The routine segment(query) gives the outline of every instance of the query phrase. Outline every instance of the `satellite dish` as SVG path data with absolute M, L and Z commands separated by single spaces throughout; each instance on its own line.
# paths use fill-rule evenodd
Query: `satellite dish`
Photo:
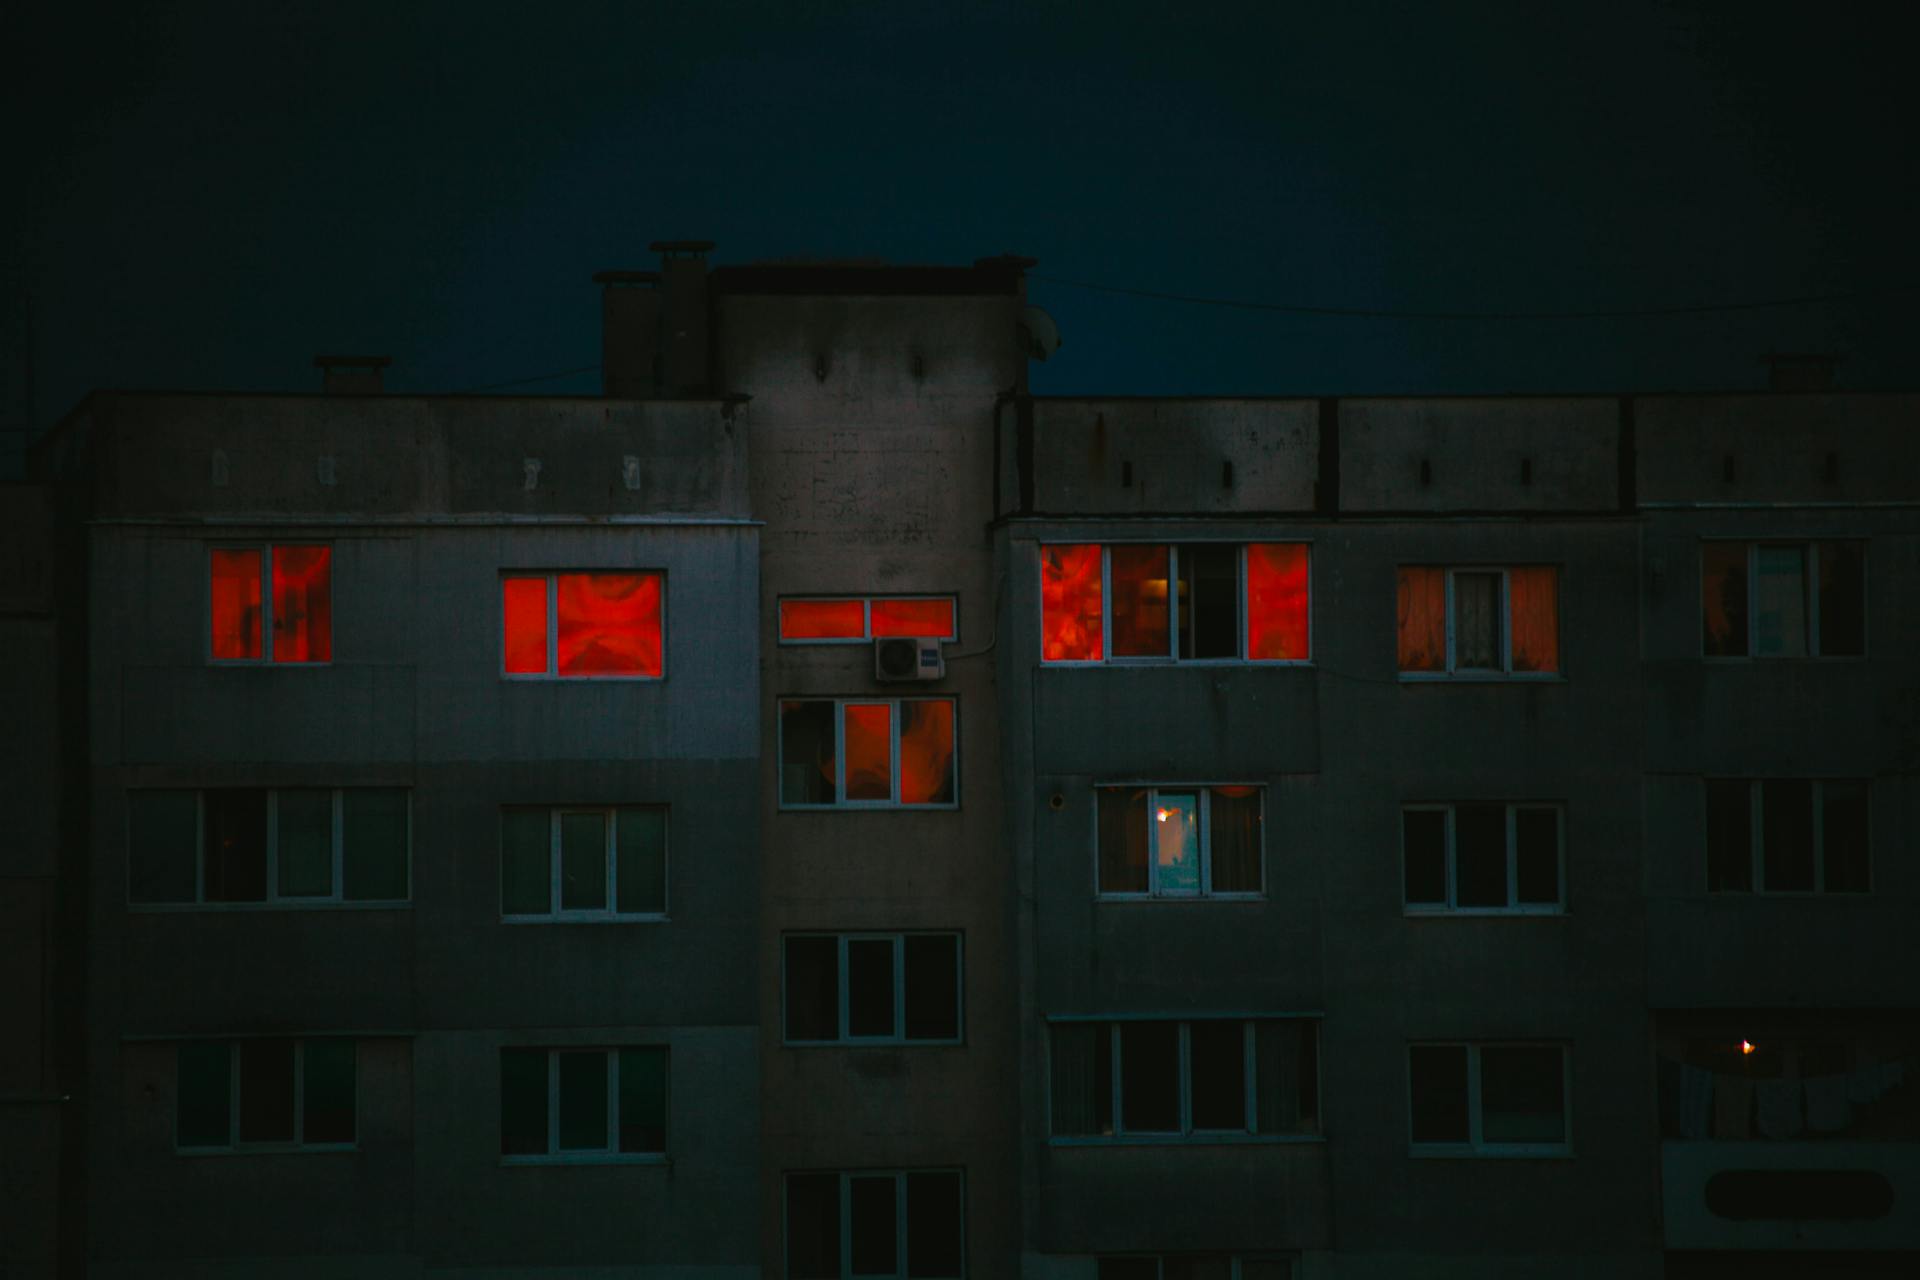
M 1062 342 L 1057 325 L 1051 316 L 1042 308 L 1030 305 L 1024 307 L 1021 314 L 1020 327 L 1029 358 L 1043 361 L 1060 348 Z

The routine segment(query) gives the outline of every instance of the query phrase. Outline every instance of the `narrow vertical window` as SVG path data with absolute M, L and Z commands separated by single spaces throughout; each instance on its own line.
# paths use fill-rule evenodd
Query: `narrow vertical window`
M 901 803 L 945 805 L 954 801 L 954 703 L 945 700 L 927 699 L 903 701 L 900 706 L 901 718 L 900 745 Z
M 1197 1021 L 1190 1024 L 1190 1086 L 1192 1102 L 1191 1128 L 1196 1131 L 1245 1132 L 1248 1127 L 1246 1109 L 1246 1027 L 1239 1021 Z
M 1742 542 L 1710 541 L 1702 543 L 1703 647 L 1707 656 L 1745 656 L 1748 652 L 1748 574 L 1749 544 Z
M 791 599 L 779 601 L 780 639 L 785 640 L 802 640 L 867 639 L 866 601 L 859 599 L 811 600 L 807 599 Z
M 607 815 L 601 812 L 563 812 L 559 814 L 560 911 L 565 912 L 596 912 L 607 907 L 608 861 L 607 857 L 608 827 Z
M 1521 566 L 1507 571 L 1512 669 L 1516 672 L 1550 673 L 1559 671 L 1557 569 L 1546 566 Z
M 1144 788 L 1098 788 L 1099 855 L 1099 892 L 1104 893 L 1147 893 L 1150 887 L 1148 860 L 1149 815 L 1148 810 L 1149 791 Z
M 1751 783 L 1743 779 L 1708 779 L 1705 783 L 1708 887 L 1710 891 L 1749 891 L 1753 888 Z
M 1763 820 L 1762 839 L 1762 880 L 1769 892 L 1810 892 L 1816 888 L 1813 807 L 1814 784 L 1804 779 L 1765 779 L 1760 784 Z
M 283 898 L 326 897 L 332 894 L 334 793 L 329 790 L 284 790 L 276 793 L 278 895 Z
M 1409 1050 L 1411 1093 L 1411 1138 L 1414 1143 L 1463 1144 L 1470 1141 L 1468 1055 L 1466 1045 L 1414 1046 Z
M 356 1043 L 348 1039 L 317 1039 L 304 1041 L 302 1045 L 301 1099 L 302 1141 L 309 1144 L 352 1144 L 356 1138 L 356 1100 L 357 1094 Z
M 892 734 L 892 708 L 890 704 L 847 703 L 843 705 L 842 741 L 846 768 L 845 796 L 848 801 L 887 801 L 893 798 Z
M 786 805 L 831 805 L 837 801 L 836 732 L 836 704 L 829 700 L 781 701 L 779 713 L 781 741 L 781 802 Z
M 223 660 L 258 660 L 263 655 L 262 552 L 257 549 L 216 549 L 211 552 L 211 649 L 213 658 Z
M 273 634 L 273 658 L 275 662 L 326 662 L 331 660 L 331 547 L 323 545 L 276 545 L 271 550 L 273 590 L 272 612 Z
M 545 674 L 548 669 L 548 591 L 546 578 L 508 577 L 503 580 L 504 670 L 510 674 Z
M 1110 637 L 1113 657 L 1172 657 L 1169 633 L 1168 548 L 1162 545 L 1118 544 L 1109 548 L 1109 584 L 1112 595 Z
M 1247 582 L 1247 657 L 1255 661 L 1302 661 L 1309 658 L 1309 554 L 1307 544 L 1255 544 L 1246 546 Z
M 1199 811 L 1197 794 L 1159 791 L 1152 829 L 1155 870 L 1161 893 L 1173 895 L 1197 894 L 1200 888 Z
M 1797 657 L 1807 654 L 1807 606 L 1806 555 L 1804 546 L 1763 545 L 1755 550 L 1755 655 Z
M 1103 656 L 1102 628 L 1103 606 L 1102 579 L 1102 547 L 1096 544 L 1041 547 L 1043 654 L 1044 661 L 1100 661 Z
M 1402 672 L 1444 672 L 1447 668 L 1446 635 L 1447 627 L 1446 570 L 1426 567 L 1401 567 L 1398 572 L 1398 665 Z
M 281 1039 L 242 1040 L 239 1045 L 239 1142 L 244 1143 L 291 1143 L 296 1139 L 295 1114 L 294 1041 Z
M 1819 652 L 1823 657 L 1864 657 L 1866 649 L 1864 543 L 1840 541 L 1818 543 L 1819 604 L 1818 608 Z
M 267 791 L 251 788 L 211 790 L 204 793 L 204 826 L 203 876 L 205 900 L 212 902 L 255 902 L 266 900 L 267 850 Z
M 1177 599 L 1178 657 L 1183 660 L 1233 659 L 1239 656 L 1239 547 L 1229 543 L 1180 544 L 1177 551 L 1178 569 Z
M 1259 893 L 1262 884 L 1261 861 L 1263 844 L 1260 789 L 1250 786 L 1215 786 L 1206 791 L 1208 810 L 1208 852 L 1211 876 L 1211 891 L 1215 893 Z
M 1503 671 L 1501 629 L 1502 581 L 1499 573 L 1461 571 L 1451 575 L 1453 669 L 1465 671 Z
M 227 1041 L 181 1043 L 177 1052 L 176 1145 L 181 1148 L 221 1148 L 231 1145 L 231 1046 Z
M 1172 1022 L 1126 1022 L 1119 1024 L 1121 1123 L 1127 1132 L 1181 1132 L 1180 1064 L 1180 1024 Z

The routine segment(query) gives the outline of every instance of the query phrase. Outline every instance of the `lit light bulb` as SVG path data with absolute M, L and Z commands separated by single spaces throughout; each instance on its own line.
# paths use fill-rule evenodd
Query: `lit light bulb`
M 1749 1055 L 1754 1052 L 1755 1047 L 1750 1041 L 1743 1039 L 1740 1043 L 1740 1048 L 1743 1055 Z
M 1170 814 L 1170 810 L 1163 808 L 1158 811 L 1157 817 L 1160 822 L 1166 822 Z

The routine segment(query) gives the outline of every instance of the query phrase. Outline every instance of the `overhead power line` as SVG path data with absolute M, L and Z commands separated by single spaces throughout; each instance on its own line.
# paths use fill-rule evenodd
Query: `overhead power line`
M 1650 307 L 1573 310 L 1527 310 L 1475 311 L 1339 307 L 1211 297 L 1118 286 L 1029 272 L 1028 279 L 1116 295 L 1243 310 L 1338 317 L 1425 320 L 1547 320 L 1644 318 L 1758 310 L 1832 303 L 1920 291 L 1920 285 L 1897 285 L 1868 290 L 1733 302 Z

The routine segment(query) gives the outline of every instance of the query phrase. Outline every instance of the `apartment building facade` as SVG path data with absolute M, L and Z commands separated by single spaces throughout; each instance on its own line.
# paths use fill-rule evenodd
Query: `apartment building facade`
M 376 363 L 332 361 L 323 396 L 94 395 L 35 450 L 76 601 L 15 611 L 87 639 L 55 685 L 86 712 L 58 718 L 86 764 L 66 771 L 44 952 L 85 1016 L 54 1025 L 38 1098 L 72 1088 L 62 1219 L 72 1266 L 111 1275 L 462 1274 L 1257 1280 L 1415 1276 L 1905 1274 L 1919 1257 L 1920 1123 L 1912 930 L 1920 702 L 1897 654 L 1920 600 L 1911 396 L 1803 392 L 1715 396 L 1189 399 L 1033 397 L 1025 370 L 1058 341 L 1025 300 L 1020 258 L 947 268 L 707 264 L 710 244 L 661 242 L 659 270 L 603 272 L 603 397 L 418 397 L 381 394 Z

